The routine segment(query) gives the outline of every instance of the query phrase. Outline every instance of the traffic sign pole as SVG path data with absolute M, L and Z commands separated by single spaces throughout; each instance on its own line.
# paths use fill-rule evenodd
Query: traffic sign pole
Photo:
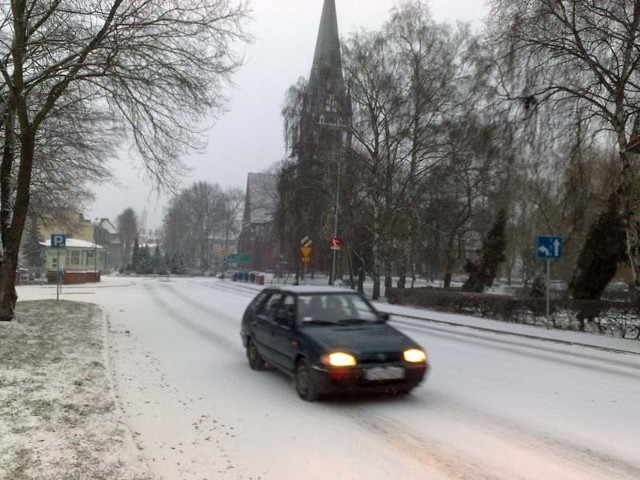
M 538 257 L 544 259 L 546 263 L 546 309 L 547 327 L 549 326 L 550 318 L 550 263 L 551 259 L 559 259 L 563 257 L 563 240 L 561 236 L 542 235 L 537 237 L 537 253 Z
M 310 255 L 312 251 L 312 240 L 306 235 L 301 241 L 300 251 L 302 255 L 303 269 L 303 277 L 306 282 L 307 270 L 307 266 L 310 261 Z
M 57 277 L 56 300 L 59 301 L 59 295 L 61 286 L 60 271 L 60 249 L 61 248 L 57 247 Z
M 60 248 L 66 248 L 66 234 L 51 234 L 50 241 L 50 246 L 56 248 L 57 252 L 57 272 L 56 295 L 56 300 L 59 301 L 59 296 L 61 289 L 61 283 L 60 260 Z
M 550 260 L 548 257 L 546 260 L 546 312 L 547 324 L 547 328 L 549 328 L 550 316 Z

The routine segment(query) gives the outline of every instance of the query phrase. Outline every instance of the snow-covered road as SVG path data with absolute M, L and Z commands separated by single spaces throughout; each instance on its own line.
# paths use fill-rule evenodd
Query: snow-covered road
M 97 302 L 108 311 L 111 360 L 117 395 L 137 444 L 157 478 L 170 479 L 356 479 L 559 479 L 640 479 L 640 355 L 614 353 L 595 349 L 401 319 L 395 324 L 428 349 L 433 367 L 429 380 L 406 398 L 335 399 L 316 403 L 301 402 L 287 378 L 273 371 L 257 372 L 248 368 L 239 336 L 240 317 L 258 287 L 206 278 L 155 279 L 106 277 L 98 287 L 63 287 L 64 299 Z

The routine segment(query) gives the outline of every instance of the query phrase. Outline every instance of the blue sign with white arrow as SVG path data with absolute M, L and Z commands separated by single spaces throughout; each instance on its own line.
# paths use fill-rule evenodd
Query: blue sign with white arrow
M 551 259 L 555 259 L 562 258 L 563 254 L 563 241 L 561 236 L 537 236 L 537 256 L 541 258 Z

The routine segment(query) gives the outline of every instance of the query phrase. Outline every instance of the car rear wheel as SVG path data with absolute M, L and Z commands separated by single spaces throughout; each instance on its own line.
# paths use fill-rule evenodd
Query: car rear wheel
M 265 362 L 259 353 L 256 345 L 253 339 L 249 338 L 247 343 L 246 352 L 247 357 L 249 365 L 253 370 L 264 370 L 266 366 Z
M 295 375 L 295 384 L 297 393 L 301 399 L 311 402 L 317 400 L 319 396 L 317 387 L 314 382 L 312 377 L 310 368 L 305 360 L 300 360 L 296 368 Z

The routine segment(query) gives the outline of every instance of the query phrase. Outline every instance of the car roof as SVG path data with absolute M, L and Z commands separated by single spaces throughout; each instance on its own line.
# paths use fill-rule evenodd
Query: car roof
M 332 293 L 355 294 L 359 293 L 351 289 L 340 287 L 317 285 L 274 285 L 266 288 L 265 290 L 276 291 L 289 292 L 300 295 L 309 294 L 322 294 Z

